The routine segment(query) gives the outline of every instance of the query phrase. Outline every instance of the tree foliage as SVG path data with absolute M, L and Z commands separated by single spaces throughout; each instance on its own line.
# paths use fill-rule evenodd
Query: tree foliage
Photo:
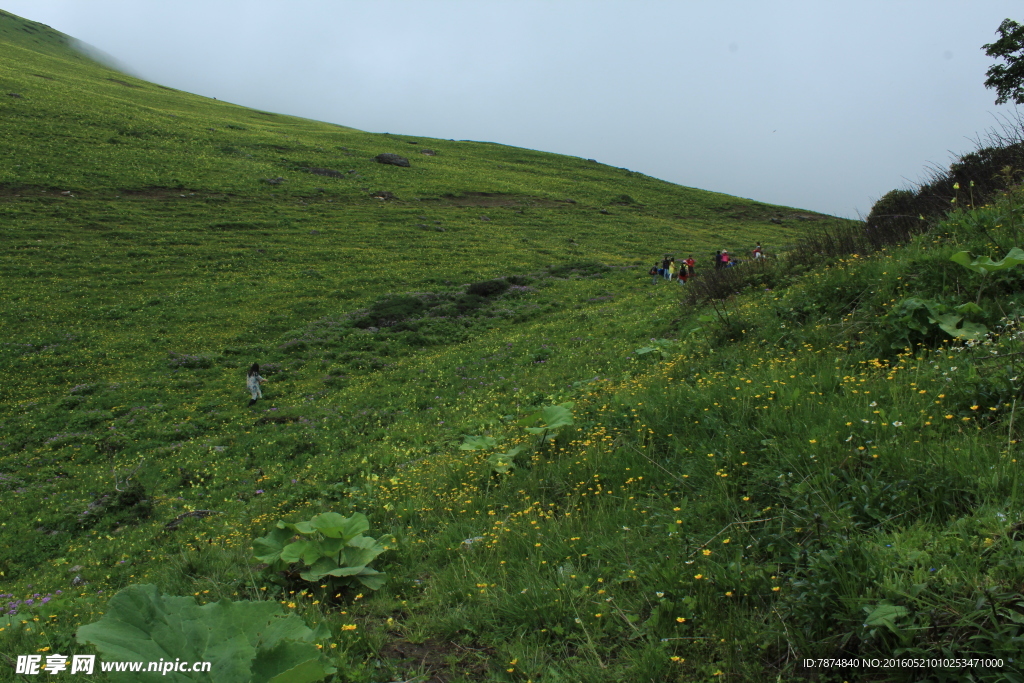
M 997 93 L 996 104 L 1003 104 L 1012 99 L 1015 104 L 1024 104 L 1024 26 L 1008 18 L 999 25 L 997 32 L 999 39 L 993 43 L 983 45 L 986 55 L 1004 60 L 1006 64 L 996 64 L 987 69 L 985 87 L 995 89 Z

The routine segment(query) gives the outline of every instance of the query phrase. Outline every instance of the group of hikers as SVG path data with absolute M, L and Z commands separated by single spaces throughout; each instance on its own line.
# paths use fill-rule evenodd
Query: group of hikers
M 652 277 L 652 284 L 656 284 L 661 278 L 671 281 L 675 280 L 684 285 L 690 278 L 695 277 L 696 262 L 691 254 L 686 259 L 682 259 L 677 263 L 674 256 L 666 254 L 660 264 L 656 262 L 649 272 Z M 738 265 L 740 261 L 731 257 L 728 251 L 723 249 L 716 252 L 712 258 L 714 270 L 718 270 Z M 756 260 L 764 258 L 762 245 L 758 242 L 752 251 L 752 258 Z

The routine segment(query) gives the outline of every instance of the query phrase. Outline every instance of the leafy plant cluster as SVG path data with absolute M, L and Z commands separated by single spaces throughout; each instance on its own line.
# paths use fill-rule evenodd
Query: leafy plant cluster
M 376 571 L 368 566 L 376 557 L 387 550 L 385 536 L 375 540 L 362 534 L 370 528 L 366 515 L 356 513 L 347 518 L 337 513 L 327 512 L 315 516 L 309 520 L 295 523 L 280 521 L 270 533 L 253 543 L 256 559 L 266 564 L 264 572 L 270 580 L 290 586 L 299 578 L 314 585 L 326 580 L 328 584 L 328 592 L 357 583 L 373 590 L 381 588 L 387 580 L 387 573 Z
M 1024 262 L 1024 251 L 1014 247 L 1004 258 L 997 262 L 986 256 L 972 259 L 969 252 L 961 251 L 951 255 L 950 260 L 980 275 L 975 301 L 958 304 L 949 304 L 935 300 L 910 297 L 900 302 L 887 316 L 888 323 L 900 337 L 889 346 L 894 349 L 914 348 L 920 344 L 932 346 L 955 339 L 977 342 L 987 337 L 991 332 L 980 320 L 994 317 L 979 306 L 984 291 L 991 283 L 991 274 L 1010 269 Z
M 526 432 L 538 436 L 533 445 L 535 449 L 553 444 L 564 429 L 573 425 L 573 418 L 572 414 L 573 402 L 566 402 L 558 405 L 550 406 L 539 409 L 516 421 L 517 425 L 524 427 Z M 485 460 L 495 475 L 508 475 L 516 466 L 523 467 L 527 463 L 523 457 L 517 463 L 517 457 L 525 454 L 531 448 L 529 443 L 521 443 L 502 453 L 493 453 Z M 488 450 L 494 448 L 501 442 L 499 438 L 484 436 L 466 436 L 458 448 L 465 451 Z

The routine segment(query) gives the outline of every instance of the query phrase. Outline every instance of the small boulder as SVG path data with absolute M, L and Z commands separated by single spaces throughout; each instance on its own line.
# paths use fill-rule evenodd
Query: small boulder
M 431 149 L 425 149 L 420 151 L 420 153 L 424 155 L 431 156 L 436 156 L 437 152 Z
M 410 163 L 408 159 L 396 154 L 390 153 L 383 153 L 375 156 L 376 161 L 383 164 L 394 165 L 402 167 L 409 167 Z

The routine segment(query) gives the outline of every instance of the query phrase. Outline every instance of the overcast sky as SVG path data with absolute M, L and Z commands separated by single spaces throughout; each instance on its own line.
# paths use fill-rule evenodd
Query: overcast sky
M 741 2 L 606 0 L 141 0 L 0 0 L 1 9 L 48 25 L 109 53 L 140 77 L 175 88 L 251 107 L 336 123 L 368 131 L 495 142 L 595 159 L 684 185 L 848 217 L 866 215 L 874 201 L 888 191 L 922 179 L 928 164 L 948 165 L 951 152 L 970 151 L 973 139 L 1015 112 L 1011 105 L 995 106 L 995 92 L 982 86 L 992 61 L 981 49 L 1005 17 L 1024 22 L 1021 0 L 885 0 Z

